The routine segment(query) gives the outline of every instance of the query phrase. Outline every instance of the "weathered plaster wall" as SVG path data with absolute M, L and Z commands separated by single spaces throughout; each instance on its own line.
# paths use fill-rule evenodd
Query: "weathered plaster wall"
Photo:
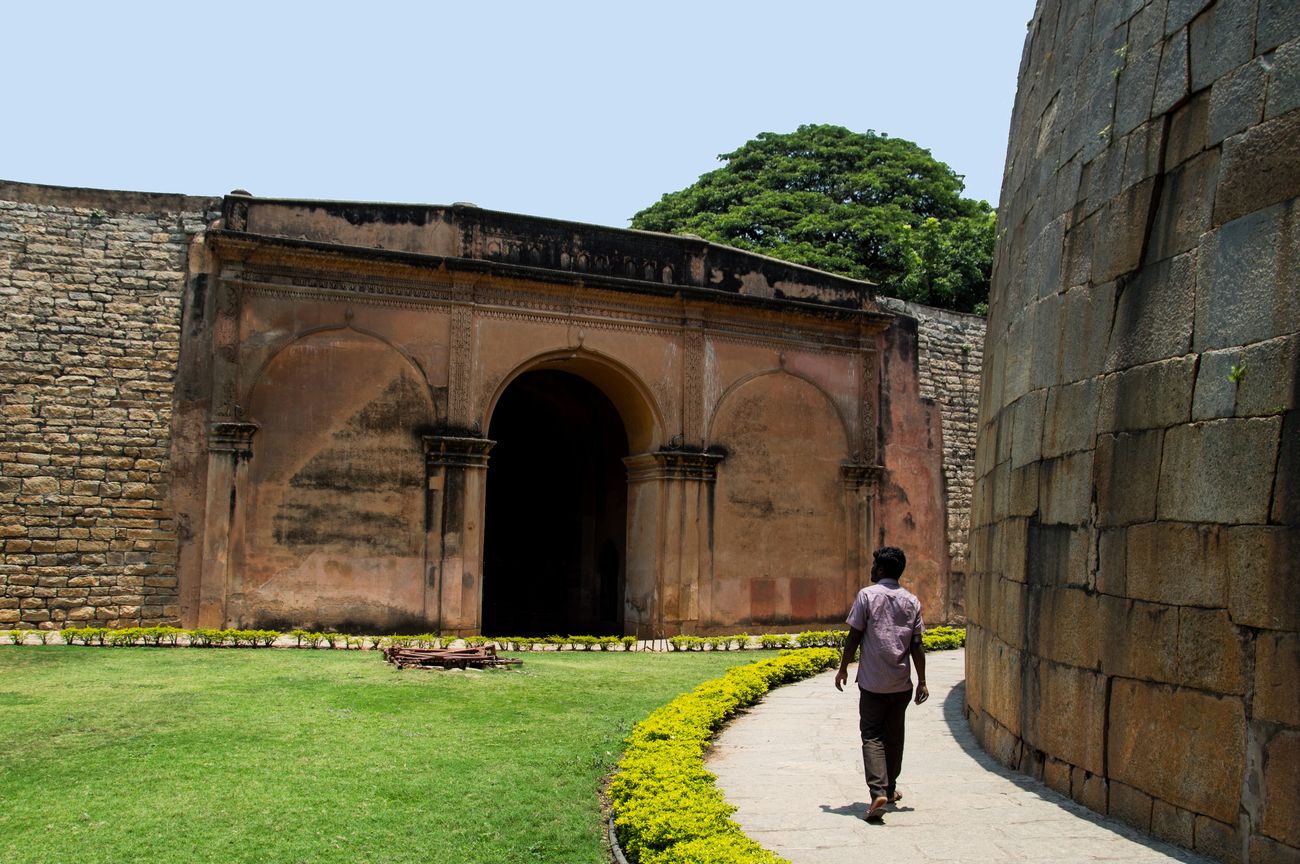
M 90 192 L 0 183 L 0 490 L 0 625 L 56 626 L 64 622 L 93 622 L 118 626 L 177 621 L 176 529 L 170 498 L 170 442 L 173 386 L 180 334 L 180 304 L 190 240 L 203 229 L 219 201 L 178 196 Z
M 986 323 L 983 317 L 881 297 L 881 307 L 916 319 L 916 360 L 920 396 L 937 406 L 940 419 L 943 459 L 942 492 L 948 539 L 949 593 L 945 615 L 949 621 L 960 622 L 964 617 L 964 579 L 968 566 L 968 546 L 974 472 L 981 370 Z
M 1295 562 L 1300 546 L 1298 357 L 1300 353 L 1300 5 L 1272 0 L 1042 1 L 1030 23 L 1010 137 L 982 387 L 968 590 L 967 715 L 981 743 L 996 756 L 1091 807 L 1225 861 L 1294 861 L 1300 853 L 1300 589 Z

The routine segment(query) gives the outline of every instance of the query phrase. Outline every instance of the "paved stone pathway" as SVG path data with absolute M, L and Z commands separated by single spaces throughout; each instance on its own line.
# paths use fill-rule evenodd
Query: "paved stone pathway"
M 988 862 L 1124 862 L 1128 864 L 1163 862 L 1209 863 L 1208 859 L 1147 837 L 1132 828 L 1094 813 L 1031 779 L 1005 769 L 979 749 L 962 715 L 964 692 L 964 650 L 927 654 L 927 675 L 932 697 L 922 706 L 910 705 L 907 714 L 907 744 L 899 789 L 904 797 L 879 825 L 861 820 L 868 803 L 857 730 L 857 699 L 852 677 L 843 694 L 834 689 L 832 671 L 774 690 L 760 704 L 732 722 L 717 739 L 708 763 L 728 801 L 739 808 L 734 817 L 750 837 L 796 864 L 859 864 L 866 861 L 984 864 Z

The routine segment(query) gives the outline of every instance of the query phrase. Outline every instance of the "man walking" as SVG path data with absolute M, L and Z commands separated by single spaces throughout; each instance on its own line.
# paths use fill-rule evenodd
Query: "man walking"
M 912 697 L 911 664 L 917 667 L 915 702 L 919 705 L 928 699 L 922 634 L 924 627 L 918 598 L 898 584 L 907 563 L 903 551 L 895 547 L 883 547 L 875 552 L 871 573 L 872 585 L 859 590 L 846 620 L 850 628 L 834 683 L 841 692 L 847 680 L 847 669 L 860 645 L 861 655 L 856 678 L 860 693 L 859 710 L 865 776 L 872 799 L 865 817 L 868 821 L 880 821 L 887 805 L 902 798 L 895 788 L 902 764 L 905 711 Z

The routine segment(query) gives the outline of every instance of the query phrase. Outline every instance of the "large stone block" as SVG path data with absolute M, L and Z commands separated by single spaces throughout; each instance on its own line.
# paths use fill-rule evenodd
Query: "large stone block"
M 1108 764 L 1112 778 L 1182 808 L 1223 821 L 1234 820 L 1238 811 L 1245 761 L 1245 712 L 1241 699 L 1212 696 L 1195 691 L 1118 678 L 1113 683 L 1109 713 Z
M 1237 695 L 1244 694 L 1247 682 L 1245 642 L 1246 638 L 1241 629 L 1231 623 L 1227 610 L 1214 610 L 1183 607 L 1179 611 L 1178 676 L 1181 684 L 1218 693 Z
M 1178 679 L 1179 616 L 1178 607 L 1102 595 L 1100 600 L 1101 620 L 1101 669 L 1109 675 L 1175 684 Z
M 1179 808 L 1157 799 L 1153 803 L 1150 832 L 1158 838 L 1190 849 L 1194 842 L 1194 814 L 1186 810 Z
M 1083 450 L 1091 450 L 1094 446 L 1100 390 L 1098 379 L 1089 379 L 1049 390 L 1042 444 L 1042 454 L 1048 458 Z
M 1143 432 L 1098 435 L 1095 456 L 1097 523 L 1103 527 L 1119 526 L 1151 521 L 1155 518 L 1164 430 L 1151 430 Z
M 1264 60 L 1256 60 L 1245 63 L 1214 82 L 1211 92 L 1208 124 L 1208 144 L 1213 145 L 1258 123 L 1263 117 L 1268 69 Z
M 1096 587 L 1099 592 L 1120 597 L 1126 596 L 1126 573 L 1127 529 L 1117 528 L 1099 531 L 1097 556 Z
M 1224 140 L 1214 215 L 1215 224 L 1227 223 L 1278 202 L 1283 202 L 1300 194 L 1300 113 L 1293 110 Z
M 1242 843 L 1235 826 L 1206 816 L 1201 813 L 1195 816 L 1193 833 L 1195 850 L 1214 859 L 1232 864 L 1243 861 Z
M 1034 326 L 1033 341 L 1030 350 L 1030 367 L 1029 385 L 1032 390 L 1039 390 L 1059 383 L 1063 349 L 1063 319 L 1061 314 L 1064 298 L 1058 293 L 1039 300 L 1032 309 Z
M 1236 364 L 1243 373 L 1236 382 L 1235 415 L 1240 416 L 1277 415 L 1300 406 L 1300 340 L 1300 334 L 1293 334 L 1246 347 L 1239 352 Z
M 1178 30 L 1163 42 L 1161 57 L 1152 104 L 1152 116 L 1159 116 L 1169 111 L 1187 95 L 1189 84 L 1187 60 L 1188 46 L 1186 30 Z
M 1079 525 L 1089 521 L 1092 502 L 1094 452 L 1084 451 L 1040 462 L 1039 472 L 1040 520 L 1045 523 Z
M 1224 608 L 1228 582 L 1228 552 L 1224 540 L 1224 532 L 1216 526 L 1203 526 L 1174 522 L 1155 522 L 1129 527 L 1128 532 L 1126 587 L 1130 597 L 1157 603 L 1215 608 Z
M 1042 441 L 1044 422 L 1044 414 L 1047 398 L 1046 391 L 1038 390 L 1026 394 L 1014 404 L 1012 423 L 1011 468 L 1015 468 L 1040 460 L 1042 453 Z
M 1153 797 L 1131 786 L 1112 780 L 1109 785 L 1109 803 L 1108 814 L 1143 831 L 1150 832 L 1153 804 Z
M 1031 517 L 1037 515 L 1039 506 L 1039 488 L 1040 462 L 1033 462 L 1013 470 L 1009 473 L 1009 486 L 1005 514 L 1014 517 Z
M 992 639 L 984 659 L 986 672 L 983 678 L 982 691 L 982 707 L 986 714 L 1014 736 L 1020 736 L 1022 676 L 1022 657 L 1021 652 Z
M 1242 349 L 1232 348 L 1219 351 L 1208 351 L 1201 354 L 1197 371 L 1192 410 L 1192 420 L 1220 419 L 1234 416 L 1239 385 L 1234 368 L 1240 368 Z
M 1102 286 L 1072 288 L 1065 293 L 1063 333 L 1068 335 L 1064 342 L 1061 365 L 1061 379 L 1066 382 L 1076 381 L 1095 377 L 1105 370 L 1109 349 L 1108 342 L 1114 317 L 1116 284 L 1110 281 Z
M 1105 678 L 1095 672 L 1068 665 L 1044 662 L 1039 664 L 1039 702 L 1036 710 L 1037 746 L 1048 753 L 1098 775 L 1103 771 L 1105 744 L 1104 740 L 1106 693 Z
M 1151 117 L 1152 100 L 1157 82 L 1162 45 L 1158 43 L 1140 49 L 1134 46 L 1130 38 L 1128 51 L 1119 77 L 1113 134 L 1124 135 L 1145 122 Z
M 991 599 L 995 613 L 994 622 L 996 635 L 1003 643 L 1017 650 L 1024 650 L 1027 646 L 1027 604 L 1029 600 L 1029 592 L 1026 584 L 998 578 L 992 585 Z
M 1203 92 L 1194 95 L 1184 104 L 1174 111 L 1169 122 L 1169 130 L 1165 140 L 1165 160 L 1166 170 L 1172 169 L 1205 150 L 1208 131 L 1209 92 Z
M 1249 837 L 1248 856 L 1249 864 L 1300 864 L 1300 847 L 1284 844 L 1259 834 L 1254 834 Z
M 1142 365 L 1105 378 L 1099 400 L 1098 432 L 1132 431 L 1162 428 L 1188 422 L 1190 418 L 1194 387 L 1198 365 L 1194 354 L 1183 357 Z
M 1261 826 L 1263 833 L 1272 838 L 1293 847 L 1300 847 L 1300 782 L 1297 782 L 1300 763 L 1300 731 L 1286 730 L 1277 733 L 1267 745 L 1264 758 L 1264 793 L 1263 814 Z
M 1215 4 L 1192 21 L 1189 30 L 1189 43 L 1191 86 L 1193 92 L 1208 87 L 1231 70 L 1251 60 L 1253 55 L 1257 0 L 1235 0 Z
M 1218 184 L 1220 154 L 1217 148 L 1194 156 L 1165 175 L 1161 198 L 1156 214 L 1146 255 L 1147 262 L 1159 261 L 1194 249 L 1200 241 L 1200 235 L 1212 225 L 1214 195 Z
M 1096 282 L 1106 282 L 1137 269 L 1140 264 L 1152 200 L 1155 179 L 1147 179 L 1131 186 L 1109 201 L 1105 208 L 1101 224 L 1094 238 L 1093 251 L 1093 277 Z
M 1260 0 L 1259 4 L 1256 31 L 1256 53 L 1261 54 L 1272 50 L 1285 43 L 1300 37 L 1300 7 L 1290 0 Z
M 1281 417 L 1229 419 L 1184 425 L 1168 430 L 1165 435 L 1157 510 L 1160 519 L 1229 524 L 1267 523 L 1282 425 Z
M 1031 615 L 1037 615 L 1037 620 L 1030 623 L 1036 637 L 1033 647 L 1040 656 L 1060 663 L 1086 668 L 1097 668 L 1100 664 L 1102 623 L 1100 597 L 1075 588 L 1030 588 L 1029 593 L 1029 605 L 1026 610 Z
M 1196 311 L 1197 255 L 1188 253 L 1147 267 L 1124 286 L 1118 297 L 1114 325 L 1109 340 L 1107 369 L 1116 370 L 1186 354 L 1190 348 Z
M 1291 41 L 1279 48 L 1272 59 L 1272 67 L 1268 79 L 1265 118 L 1270 120 L 1300 108 L 1300 38 Z
M 1261 632 L 1256 639 L 1253 714 L 1255 720 L 1278 723 L 1300 728 L 1300 633 Z

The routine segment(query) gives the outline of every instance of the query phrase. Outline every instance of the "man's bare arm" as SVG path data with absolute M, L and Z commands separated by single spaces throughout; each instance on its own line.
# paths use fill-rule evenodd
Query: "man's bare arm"
M 925 655 L 923 643 L 919 638 L 912 642 L 909 652 L 917 673 L 918 682 L 915 694 L 915 703 L 919 705 L 929 698 L 929 692 L 926 684 Z
M 837 689 L 842 691 L 847 679 L 847 668 L 854 658 L 861 643 L 864 634 L 862 630 L 850 627 L 844 646 L 839 669 L 835 677 L 835 685 Z

